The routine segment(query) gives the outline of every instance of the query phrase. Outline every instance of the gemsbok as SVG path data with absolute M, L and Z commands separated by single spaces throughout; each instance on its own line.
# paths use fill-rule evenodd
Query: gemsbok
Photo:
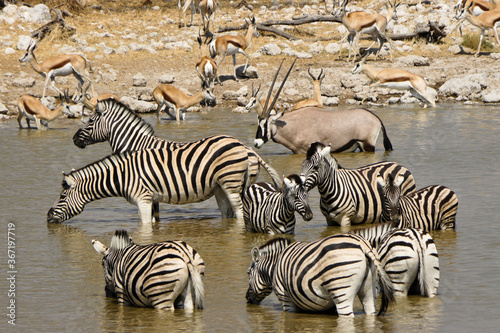
M 233 59 L 233 74 L 237 82 L 238 80 L 236 73 L 236 55 L 239 53 L 243 55 L 247 58 L 243 71 L 243 75 L 246 71 L 248 66 L 249 58 L 245 51 L 251 44 L 252 37 L 259 37 L 255 17 L 252 17 L 250 20 L 244 19 L 248 27 L 245 37 L 232 35 L 226 35 L 218 37 L 209 44 L 210 56 L 216 60 L 217 67 L 222 62 L 227 55 L 231 55 Z
M 490 11 L 486 11 L 476 17 L 471 10 L 472 3 L 466 7 L 462 9 L 460 14 L 457 16 L 457 20 L 461 20 L 464 18 L 470 22 L 473 25 L 479 28 L 481 32 L 478 48 L 474 55 L 476 58 L 479 54 L 483 38 L 486 30 L 491 29 L 495 37 L 496 42 L 500 47 L 500 40 L 498 36 L 497 28 L 500 27 L 500 7 Z
M 436 106 L 435 101 L 427 92 L 427 83 L 424 77 L 401 69 L 387 68 L 388 69 L 377 70 L 365 63 L 366 55 L 363 60 L 357 63 L 351 71 L 352 74 L 357 74 L 362 73 L 368 76 L 372 82 L 369 87 L 369 88 L 362 101 L 363 104 L 372 88 L 376 87 L 380 87 L 399 90 L 409 90 L 412 95 L 424 103 L 424 108 L 429 105 L 434 107 Z
M 202 87 L 195 95 L 189 95 L 174 86 L 165 84 L 160 85 L 154 89 L 153 96 L 158 106 L 156 111 L 158 120 L 160 119 L 160 112 L 164 105 L 165 107 L 165 111 L 172 119 L 176 119 L 178 121 L 185 119 L 185 113 L 188 108 L 201 102 L 206 99 L 209 105 L 213 106 L 216 101 L 216 99 L 211 90 L 207 81 L 202 81 Z M 173 108 L 173 114 L 169 112 Z
M 265 143 L 270 140 L 283 145 L 296 154 L 305 154 L 313 142 L 321 142 L 327 145 L 331 144 L 331 152 L 353 152 L 358 149 L 373 152 L 378 136 L 382 130 L 385 150 L 392 150 L 392 145 L 388 137 L 384 126 L 380 118 L 369 110 L 363 109 L 337 110 L 333 111 L 316 107 L 305 107 L 292 112 L 284 112 L 276 113 L 274 106 L 293 66 L 293 63 L 288 72 L 274 98 L 273 102 L 268 106 L 273 87 L 281 67 L 280 65 L 272 83 L 262 113 L 258 118 L 258 126 L 254 146 L 259 148 Z
M 53 88 L 55 90 L 61 95 L 64 93 L 55 87 L 55 77 L 62 76 L 74 75 L 79 82 L 78 88 L 81 92 L 86 79 L 91 85 L 92 83 L 89 74 L 86 69 L 87 65 L 92 73 L 92 70 L 90 62 L 82 56 L 77 54 L 64 54 L 51 57 L 48 58 L 42 62 L 37 62 L 34 52 L 38 44 L 31 42 L 28 47 L 25 54 L 18 60 L 22 63 L 28 62 L 36 72 L 46 78 L 43 91 L 42 98 L 44 98 L 49 81 L 50 81 Z
M 197 39 L 198 43 L 200 47 L 201 58 L 196 64 L 195 68 L 199 76 L 202 81 L 208 81 L 213 89 L 215 79 L 216 77 L 219 84 L 222 85 L 222 84 L 217 74 L 217 65 L 213 59 L 209 55 L 207 52 L 208 51 L 207 46 L 213 38 L 207 38 L 204 42 L 200 33 Z
M 373 14 L 362 11 L 357 11 L 349 13 L 346 13 L 346 7 L 349 1 L 350 0 L 344 0 L 340 5 L 338 9 L 335 9 L 335 0 L 334 3 L 334 9 L 332 13 L 333 16 L 337 17 L 348 30 L 340 42 L 340 46 L 344 41 L 347 38 L 349 42 L 349 53 L 348 62 L 350 62 L 351 54 L 354 46 L 354 54 L 353 61 L 356 61 L 356 57 L 358 52 L 359 39 L 361 34 L 370 34 L 373 38 L 373 43 L 367 48 L 367 52 L 378 40 L 379 47 L 375 56 L 375 59 L 377 59 L 386 39 L 389 43 L 390 47 L 390 56 L 392 62 L 392 42 L 386 34 L 386 28 L 388 23 L 391 19 L 398 20 L 397 13 L 397 8 L 401 2 L 393 4 L 388 0 L 389 8 L 386 16 L 377 13 Z M 339 54 L 339 60 L 341 57 L 342 47 L 340 47 Z
M 292 111 L 305 107 L 311 106 L 312 107 L 316 107 L 323 108 L 323 103 L 321 95 L 321 83 L 325 76 L 324 72 L 322 67 L 320 73 L 316 78 L 312 73 L 309 67 L 308 73 L 312 79 L 313 85 L 313 91 L 314 97 L 311 99 L 307 99 L 299 101 L 291 110 Z
M 18 115 L 17 120 L 20 128 L 23 128 L 21 121 L 25 116 L 28 130 L 30 127 L 30 120 L 35 120 L 38 130 L 44 129 L 48 129 L 48 122 L 52 121 L 59 117 L 64 113 L 70 116 L 74 116 L 74 113 L 70 109 L 70 99 L 67 91 L 66 90 L 64 96 L 60 95 L 61 104 L 55 110 L 51 110 L 44 105 L 36 98 L 30 95 L 24 95 L 20 96 L 17 103 L 18 109 Z

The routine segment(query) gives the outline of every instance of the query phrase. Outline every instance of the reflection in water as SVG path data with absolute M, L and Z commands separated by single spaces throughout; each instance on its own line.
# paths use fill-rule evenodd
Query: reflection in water
M 251 262 L 250 250 L 263 244 L 274 236 L 244 232 L 244 227 L 232 219 L 221 220 L 215 200 L 179 206 L 161 204 L 159 221 L 149 227 L 138 224 L 137 208 L 121 198 L 110 198 L 90 203 L 83 213 L 61 225 L 46 225 L 46 213 L 59 194 L 62 178 L 61 172 L 84 166 L 110 153 L 109 144 L 98 144 L 80 150 L 70 140 L 80 124 L 75 119 L 58 119 L 49 131 L 19 130 L 16 122 L 0 123 L 0 146 L 2 150 L 0 186 L 2 196 L 0 211 L 3 223 L 11 222 L 16 224 L 18 259 L 17 299 L 19 306 L 18 328 L 24 331 L 108 331 L 281 332 L 337 331 L 348 332 L 473 331 L 497 331 L 500 321 L 496 313 L 498 298 L 495 294 L 500 268 L 496 259 L 500 246 L 500 225 L 496 222 L 500 213 L 497 203 L 500 192 L 498 165 L 499 145 L 492 144 L 500 124 L 500 112 L 497 108 L 445 106 L 425 110 L 407 106 L 374 109 L 386 126 L 395 150 L 390 152 L 335 154 L 342 166 L 352 168 L 380 161 L 393 161 L 408 167 L 414 175 L 418 188 L 434 184 L 442 184 L 455 191 L 459 198 L 456 231 L 432 231 L 440 257 L 441 279 L 437 297 L 428 299 L 415 296 L 401 299 L 381 317 L 363 315 L 360 302 L 355 303 L 356 317 L 342 321 L 334 314 L 284 313 L 276 297 L 272 294 L 259 305 L 247 305 L 245 298 L 248 281 L 247 270 Z M 120 305 L 113 299 L 105 297 L 101 256 L 92 248 L 91 239 L 97 239 L 108 245 L 115 229 L 127 229 L 138 245 L 168 240 L 183 240 L 198 250 L 206 263 L 205 290 L 205 309 L 187 313 L 180 309 L 174 313 Z M 233 114 L 228 111 L 191 114 L 188 121 L 178 124 L 168 121 L 157 122 L 155 116 L 144 116 L 154 127 L 158 136 L 179 141 L 187 141 L 214 134 L 230 134 L 252 146 L 256 125 L 254 114 Z M 296 234 L 290 237 L 297 241 L 310 241 L 350 230 L 327 226 L 319 208 L 319 196 L 314 189 L 309 195 L 314 217 L 309 223 L 297 217 Z M 270 141 L 257 152 L 282 175 L 300 172 L 304 155 L 293 155 L 281 146 Z M 0 237 L 0 248 L 6 249 L 6 237 Z M 261 172 L 260 181 L 270 181 L 265 172 Z M 0 292 L 6 294 L 5 284 L 0 284 Z

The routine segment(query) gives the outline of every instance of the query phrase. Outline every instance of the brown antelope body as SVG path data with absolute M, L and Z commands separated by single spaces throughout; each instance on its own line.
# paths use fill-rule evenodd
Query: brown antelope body
M 307 99 L 300 101 L 293 107 L 291 111 L 292 111 L 305 107 L 310 107 L 308 106 L 322 108 L 323 104 L 321 94 L 321 82 L 324 78 L 325 77 L 324 72 L 322 67 L 320 73 L 316 78 L 311 72 L 309 68 L 308 72 L 309 74 L 312 79 L 313 85 L 313 92 L 314 96 L 313 99 Z
M 459 20 L 466 19 L 473 25 L 479 28 L 481 32 L 478 48 L 474 55 L 476 58 L 479 54 L 482 42 L 485 32 L 490 29 L 492 30 L 495 37 L 496 42 L 500 47 L 500 40 L 498 36 L 497 28 L 500 27 L 500 7 L 494 9 L 490 11 L 486 11 L 477 16 L 473 15 L 471 10 L 472 4 L 469 4 L 469 6 L 462 9 L 460 15 L 456 18 Z
M 82 90 L 86 79 L 91 84 L 90 77 L 86 69 L 87 64 L 92 71 L 90 63 L 86 58 L 76 54 L 64 54 L 48 58 L 42 62 L 37 62 L 34 52 L 37 45 L 35 43 L 31 43 L 28 47 L 25 54 L 18 60 L 22 63 L 29 62 L 33 69 L 44 77 L 46 78 L 43 91 L 42 98 L 44 98 L 49 81 L 50 81 L 53 88 L 55 90 L 61 95 L 63 94 L 60 90 L 55 87 L 55 77 L 60 76 L 74 75 L 79 82 L 78 89 Z
M 209 57 L 208 53 L 207 45 L 212 39 L 207 39 L 203 43 L 202 37 L 198 36 L 197 40 L 200 47 L 201 59 L 197 62 L 196 66 L 196 70 L 201 80 L 209 82 L 211 87 L 213 88 L 215 79 L 216 77 L 219 84 L 222 85 L 219 78 L 217 74 L 217 64 L 213 59 Z
M 52 121 L 59 117 L 64 113 L 74 117 L 74 113 L 70 110 L 69 97 L 66 92 L 64 97 L 60 94 L 61 104 L 55 110 L 51 110 L 41 103 L 40 100 L 30 95 L 24 95 L 20 96 L 17 102 L 18 114 L 17 120 L 20 128 L 22 129 L 21 119 L 26 118 L 28 128 L 30 128 L 30 120 L 35 120 L 38 130 L 44 129 L 48 129 L 48 122 Z

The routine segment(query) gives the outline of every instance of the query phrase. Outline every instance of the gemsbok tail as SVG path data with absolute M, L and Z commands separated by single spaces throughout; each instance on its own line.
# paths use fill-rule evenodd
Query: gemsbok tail
M 203 309 L 204 305 L 204 288 L 202 279 L 201 275 L 190 261 L 187 265 L 189 270 L 192 289 L 193 300 L 194 308 Z
M 380 122 L 383 136 L 383 141 L 384 147 L 386 151 L 392 151 L 393 149 L 392 143 L 391 142 L 387 134 L 386 129 L 380 117 L 371 111 L 365 108 L 364 110 L 365 110 L 369 112 L 375 116 L 379 121 Z

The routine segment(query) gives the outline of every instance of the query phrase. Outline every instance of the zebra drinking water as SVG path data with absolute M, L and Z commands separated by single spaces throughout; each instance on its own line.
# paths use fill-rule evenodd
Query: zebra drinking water
M 154 129 L 139 116 L 134 113 L 127 107 L 121 103 L 113 99 L 108 99 L 98 102 L 96 111 L 90 118 L 84 128 L 78 130 L 73 137 L 73 141 L 76 146 L 82 149 L 89 145 L 101 142 L 108 141 L 114 153 L 121 153 L 154 148 L 166 148 L 172 152 L 186 145 L 193 147 L 197 145 L 202 145 L 203 140 L 188 142 L 175 142 L 154 136 Z M 274 169 L 267 164 L 260 156 L 247 146 L 240 142 L 247 153 L 247 159 L 249 174 L 249 182 L 253 184 L 259 172 L 259 166 L 262 165 L 272 178 L 276 186 L 281 183 L 281 179 Z M 158 206 L 156 203 L 155 208 L 156 219 L 158 217 Z M 231 138 L 231 142 L 237 139 Z M 202 153 L 201 149 L 198 153 Z
M 104 270 L 106 295 L 117 298 L 118 302 L 141 307 L 152 307 L 156 309 L 166 309 L 173 310 L 182 306 L 185 309 L 203 308 L 204 289 L 202 279 L 204 275 L 205 264 L 199 253 L 183 241 L 168 241 L 146 245 L 135 245 L 125 230 L 117 230 L 111 241 L 109 248 L 98 241 L 92 239 L 92 244 L 97 252 L 103 255 L 102 263 Z
M 284 178 L 283 185 L 279 190 L 268 183 L 259 183 L 251 185 L 245 192 L 243 199 L 243 214 L 247 232 L 249 231 L 272 234 L 294 234 L 295 224 L 295 210 L 299 213 L 305 221 L 310 221 L 313 216 L 308 201 L 308 192 L 303 183 L 304 179 L 295 174 Z
M 138 206 L 141 223 L 152 223 L 152 204 L 157 201 L 172 204 L 183 204 L 203 201 L 214 195 L 223 218 L 235 217 L 242 221 L 243 214 L 241 194 L 247 185 L 249 164 L 247 148 L 238 140 L 228 136 L 218 135 L 210 137 L 175 148 L 146 149 L 128 153 L 115 154 L 64 175 L 61 194 L 58 200 L 48 212 L 46 220 L 50 223 L 60 223 L 80 213 L 89 202 L 103 198 L 117 196 L 124 197 L 129 202 Z
M 353 230 L 350 233 L 359 235 L 365 238 L 376 249 L 380 256 L 380 260 L 394 287 L 396 295 L 403 296 L 407 296 L 409 292 L 420 294 L 422 296 L 432 297 L 436 295 L 438 289 L 440 276 L 439 263 L 439 258 L 436 245 L 429 233 L 419 229 L 409 228 L 405 229 L 395 228 L 392 223 L 383 223 L 371 227 Z
M 306 185 L 310 190 L 316 185 L 321 196 L 320 203 L 320 208 L 327 221 L 328 225 L 348 226 L 352 224 L 375 223 L 379 221 L 383 208 L 383 197 L 378 188 L 377 179 L 378 174 L 385 174 L 399 173 L 403 174 L 402 192 L 406 194 L 414 190 L 415 185 L 413 176 L 409 170 L 397 163 L 391 162 L 380 162 L 354 169 L 345 169 L 339 166 L 338 162 L 330 153 L 330 147 L 315 141 L 309 148 L 306 159 L 302 162 L 302 171 L 306 178 Z
M 396 224 L 401 228 L 415 228 L 425 230 L 425 231 L 455 229 L 456 214 L 458 209 L 458 197 L 453 191 L 446 187 L 441 185 L 431 185 L 405 195 L 401 188 L 404 181 L 404 175 L 398 174 L 396 178 L 390 174 L 385 176 L 385 181 L 383 175 L 378 175 L 377 180 L 379 185 L 383 187 L 383 193 L 385 200 L 385 207 L 382 216 L 382 222 L 390 221 Z
M 335 307 L 340 316 L 354 317 L 353 304 L 355 296 L 359 296 L 366 314 L 375 314 L 376 283 L 377 278 L 381 287 L 382 301 L 379 314 L 383 314 L 394 300 L 394 294 L 392 285 L 378 258 L 378 254 L 363 237 L 357 235 L 339 234 L 309 243 L 303 242 L 290 243 L 289 239 L 277 238 L 270 241 L 259 248 L 253 248 L 251 253 L 253 261 L 248 271 L 249 275 L 249 287 L 246 294 L 246 298 L 249 303 L 259 303 L 274 290 L 285 311 L 303 310 L 312 312 L 325 311 Z

